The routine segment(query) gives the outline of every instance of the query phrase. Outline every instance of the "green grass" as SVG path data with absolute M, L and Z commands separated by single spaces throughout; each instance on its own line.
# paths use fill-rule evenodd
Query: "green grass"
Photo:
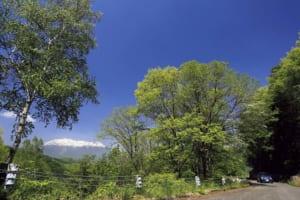
M 201 185 L 202 186 L 196 188 L 195 192 L 201 195 L 206 195 L 214 191 L 221 191 L 239 188 L 246 187 L 250 185 L 248 181 L 243 181 L 239 183 L 238 182 L 234 182 L 228 183 L 222 186 L 222 185 L 215 183 L 211 182 L 209 183 L 205 183 Z
M 292 186 L 299 187 L 300 187 L 300 182 L 290 181 L 288 181 L 288 184 Z

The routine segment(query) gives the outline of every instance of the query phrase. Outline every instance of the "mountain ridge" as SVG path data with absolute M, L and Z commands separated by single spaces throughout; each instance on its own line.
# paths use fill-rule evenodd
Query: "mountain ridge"
M 67 138 L 63 138 L 61 139 L 56 139 L 48 141 L 44 144 L 44 154 L 51 157 L 58 158 L 65 158 L 80 159 L 86 155 L 94 155 L 98 158 L 99 158 L 104 154 L 109 152 L 109 148 L 106 147 L 103 143 L 99 142 L 91 142 L 80 140 L 75 140 Z

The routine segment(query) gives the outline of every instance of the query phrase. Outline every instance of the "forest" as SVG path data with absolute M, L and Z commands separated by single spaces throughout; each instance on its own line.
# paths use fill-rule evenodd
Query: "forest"
M 248 75 L 237 72 L 225 62 L 216 60 L 208 63 L 202 63 L 196 60 L 187 61 L 178 66 L 168 66 L 149 69 L 143 80 L 138 83 L 134 94 L 136 105 L 115 108 L 107 119 L 102 121 L 98 139 L 110 138 L 114 143 L 108 153 L 99 158 L 92 155 L 87 155 L 77 161 L 69 158 L 57 159 L 43 155 L 43 140 L 38 138 L 27 139 L 34 129 L 33 123 L 27 120 L 29 113 L 47 126 L 50 122 L 55 121 L 58 128 L 72 128 L 72 124 L 77 122 L 80 108 L 87 102 L 99 104 L 94 78 L 89 75 L 85 57 L 96 44 L 93 38 L 95 22 L 101 18 L 101 14 L 91 10 L 89 1 L 48 1 L 52 4 L 41 5 L 36 1 L 23 0 L 18 3 L 5 0 L 0 3 L 0 22 L 3 27 L 0 31 L 0 111 L 6 110 L 16 114 L 16 121 L 12 130 L 13 146 L 7 146 L 2 139 L 3 131 L 0 136 L 0 150 L 1 176 L 1 189 L 0 196 L 10 199 L 102 199 L 108 198 L 125 199 L 148 197 L 164 198 L 194 192 L 206 193 L 206 188 L 227 187 L 223 179 L 227 179 L 228 187 L 245 184 L 235 180 L 252 178 L 260 171 L 270 172 L 276 180 L 288 180 L 290 176 L 300 172 L 300 39 L 295 45 L 270 73 L 267 86 L 260 86 L 258 81 Z M 19 168 L 15 182 L 12 186 L 4 187 L 5 177 L 7 173 L 6 165 L 14 162 Z M 201 184 L 195 185 L 195 176 L 199 177 Z

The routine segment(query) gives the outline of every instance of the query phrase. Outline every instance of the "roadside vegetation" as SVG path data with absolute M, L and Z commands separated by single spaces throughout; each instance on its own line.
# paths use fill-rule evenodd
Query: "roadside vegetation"
M 158 199 L 175 198 L 179 198 L 195 196 L 202 196 L 214 191 L 222 191 L 230 189 L 248 186 L 248 181 L 234 182 L 229 178 L 229 176 L 224 186 L 219 178 L 202 181 L 201 186 L 196 186 L 195 182 L 193 177 L 179 178 L 175 174 L 167 173 L 162 173 L 145 176 L 143 176 L 142 187 L 137 189 L 134 176 L 121 176 L 117 177 L 97 176 L 93 175 L 85 176 L 79 175 L 80 171 L 77 167 L 80 161 L 73 161 L 67 164 L 68 166 L 72 165 L 74 169 L 73 173 L 77 173 L 77 176 L 64 174 L 55 174 L 24 170 L 20 171 L 16 184 L 12 187 L 1 191 L 2 198 L 18 200 L 30 199 L 34 200 L 55 199 L 69 199 L 80 200 L 85 199 L 89 200 L 104 199 L 147 199 L 154 198 Z M 59 163 L 62 164 L 63 160 Z
M 300 187 L 300 175 L 298 174 L 299 175 L 292 176 L 288 182 L 289 184 L 293 186 Z
M 109 153 L 98 159 L 94 156 L 88 155 L 79 160 L 74 160 L 69 158 L 63 159 L 57 159 L 48 157 L 43 154 L 43 140 L 34 137 L 32 140 L 25 140 L 22 146 L 16 154 L 15 161 L 20 166 L 15 185 L 11 187 L 7 187 L 5 190 L 1 187 L 0 197 L 14 200 L 23 199 L 78 199 L 131 199 L 158 198 L 162 199 L 170 197 L 182 197 L 204 195 L 212 191 L 221 190 L 226 190 L 232 188 L 247 186 L 249 182 L 240 180 L 235 177 L 226 177 L 226 183 L 222 183 L 222 176 L 211 176 L 211 178 L 205 180 L 200 176 L 200 185 L 196 186 L 194 174 L 190 173 L 185 173 L 183 177 L 178 177 L 177 173 L 166 172 L 155 172 L 141 175 L 142 179 L 140 187 L 137 187 L 136 173 L 129 174 L 133 169 L 125 153 L 117 148 L 112 149 Z M 2 143 L 2 148 L 8 148 Z

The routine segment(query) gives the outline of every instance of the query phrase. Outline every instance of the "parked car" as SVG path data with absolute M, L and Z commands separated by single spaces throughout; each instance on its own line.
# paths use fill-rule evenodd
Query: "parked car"
M 268 173 L 264 172 L 260 172 L 259 174 L 258 172 L 257 178 L 257 182 L 262 183 L 273 183 L 273 179 L 271 175 Z

